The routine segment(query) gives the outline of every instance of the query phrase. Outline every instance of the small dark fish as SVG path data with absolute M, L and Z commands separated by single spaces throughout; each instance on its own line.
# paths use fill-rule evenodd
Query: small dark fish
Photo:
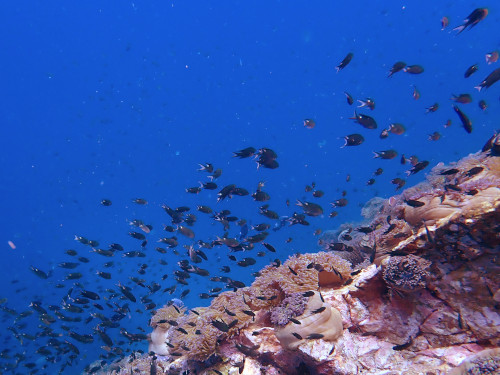
M 199 205 L 198 207 L 197 205 L 197 210 L 203 213 L 209 214 L 213 212 L 213 210 L 208 206 Z
M 262 242 L 262 246 L 263 244 L 265 248 L 266 247 L 267 250 L 271 252 L 276 252 L 276 250 L 273 246 L 268 243 L 264 242 Z
M 316 293 L 313 291 L 308 291 L 301 294 L 305 297 L 310 297 L 314 295 Z
M 316 190 L 312 192 L 312 195 L 317 198 L 319 198 L 323 196 L 324 194 L 325 193 L 321 190 Z
M 315 314 L 320 313 L 324 311 L 325 311 L 326 307 L 324 306 L 321 307 L 317 309 L 312 311 L 312 314 Z
M 236 314 L 230 311 L 225 307 L 224 308 L 224 309 L 227 315 L 228 315 L 233 317 L 237 315 Z
M 103 256 L 110 257 L 114 256 L 114 251 L 112 250 L 107 250 L 98 248 L 94 248 L 92 251 L 98 254 Z
M 405 185 L 406 181 L 400 178 L 395 178 L 391 180 L 392 185 L 393 184 L 396 185 L 396 190 L 398 190 L 402 188 Z
M 239 151 L 233 152 L 233 157 L 237 157 L 241 159 L 242 158 L 246 158 L 250 157 L 254 155 L 256 151 L 256 149 L 252 147 L 248 147 Z
M 253 311 L 249 310 L 242 310 L 243 313 L 249 316 L 254 317 L 255 317 L 255 313 Z
M 370 109 L 370 110 L 374 110 L 375 108 L 375 103 L 373 99 L 371 98 L 367 98 L 364 100 L 359 100 L 357 101 L 361 104 L 357 107 L 359 108 L 366 107 Z
M 343 146 L 341 147 L 343 148 L 347 146 L 356 146 L 360 145 L 364 142 L 364 138 L 362 135 L 355 133 L 356 134 L 351 134 L 344 137 L 345 142 Z
M 346 100 L 348 104 L 348 105 L 352 105 L 354 103 L 354 99 L 352 97 L 348 92 L 344 92 L 345 96 L 346 96 Z
M 465 19 L 463 24 L 459 26 L 454 28 L 453 31 L 457 31 L 457 35 L 459 34 L 466 29 L 469 28 L 469 29 L 473 27 L 485 18 L 488 14 L 488 9 L 486 8 L 476 8 L 473 12 L 472 11 L 466 19 Z
M 214 169 L 213 164 L 209 163 L 204 163 L 206 164 L 197 164 L 201 167 L 197 170 L 200 171 L 204 171 L 208 173 L 212 173 Z
M 325 336 L 322 334 L 317 333 L 314 333 L 310 334 L 305 338 L 309 340 L 321 339 Z
M 292 335 L 298 339 L 298 340 L 302 340 L 303 339 L 302 336 L 301 336 L 297 333 L 296 332 L 292 332 Z
M 413 89 L 412 96 L 414 100 L 418 100 L 419 99 L 421 95 L 420 92 L 415 85 L 413 85 Z
M 261 202 L 269 200 L 271 198 L 269 194 L 263 191 L 259 191 L 261 190 L 257 191 L 251 195 L 254 199 L 256 201 Z
M 145 199 L 140 198 L 136 198 L 132 200 L 132 202 L 137 204 L 140 205 L 147 205 L 148 203 L 149 202 Z
M 344 198 L 341 198 L 331 203 L 332 206 L 335 207 L 344 207 L 348 204 L 348 200 Z
M 480 100 L 478 104 L 479 108 L 484 111 L 486 110 L 488 106 L 485 100 Z
M 375 119 L 370 116 L 362 114 L 358 114 L 355 110 L 353 117 L 348 118 L 354 120 L 354 121 L 362 126 L 367 129 L 375 129 L 377 128 L 377 124 L 375 120 Z
M 137 232 L 129 232 L 128 234 L 132 237 L 139 240 L 145 240 L 146 238 L 144 234 Z
M 50 275 L 50 273 L 48 274 L 41 270 L 33 266 L 30 266 L 30 270 L 37 276 L 42 279 L 47 279 Z
M 94 337 L 93 336 L 89 334 L 81 335 L 75 332 L 71 331 L 69 331 L 68 334 L 70 337 L 82 343 L 87 343 L 85 344 L 91 343 L 94 341 Z
M 398 154 L 396 150 L 390 149 L 392 150 L 386 150 L 382 151 L 374 152 L 375 155 L 374 158 L 379 158 L 387 160 L 394 159 Z
M 405 200 L 404 202 L 408 205 L 412 207 L 421 207 L 425 205 L 425 203 L 417 200 L 408 199 L 410 200 Z
M 236 186 L 235 184 L 231 184 L 226 186 L 219 191 L 217 195 L 218 196 L 217 201 L 218 202 L 222 201 L 223 200 L 227 197 L 231 198 L 232 191 L 236 188 Z
M 483 171 L 484 169 L 484 167 L 483 167 L 477 166 L 479 167 L 474 167 L 467 172 L 466 175 L 467 177 L 471 177 Z
M 379 176 L 383 173 L 383 169 L 382 168 L 378 168 L 374 173 L 375 176 Z
M 100 296 L 96 293 L 91 291 L 85 290 L 81 290 L 80 293 L 80 295 L 86 298 L 88 298 L 94 300 L 99 300 L 100 298 Z
M 375 184 L 376 180 L 373 178 L 372 178 L 368 180 L 366 184 L 369 186 L 371 186 L 371 185 Z
M 195 187 L 190 187 L 185 189 L 186 192 L 192 194 L 197 194 L 201 192 L 202 191 L 202 187 L 197 186 Z
M 300 325 L 302 324 L 300 321 L 294 318 L 289 318 L 290 321 L 295 324 Z
M 296 271 L 289 266 L 288 267 L 289 269 L 292 274 L 296 276 L 298 275 Z
M 453 175 L 459 172 L 459 170 L 454 168 L 452 169 L 446 170 L 442 172 L 440 172 L 440 175 Z
M 389 132 L 396 135 L 400 135 L 404 134 L 406 130 L 404 125 L 400 123 L 391 123 L 389 126 Z
M 213 182 L 205 182 L 207 183 L 202 183 L 202 188 L 208 190 L 213 190 L 217 189 L 217 184 Z
M 108 199 L 104 199 L 100 201 L 101 205 L 106 206 L 110 206 L 112 205 L 112 201 Z
M 113 243 L 109 245 L 109 248 L 112 250 L 123 251 L 124 249 L 121 245 L 116 243 Z
M 479 91 L 480 91 L 484 88 L 488 88 L 498 81 L 500 80 L 500 68 L 497 68 L 484 79 L 479 85 L 475 87 Z
M 465 71 L 464 76 L 466 78 L 470 77 L 471 75 L 477 71 L 478 71 L 478 66 L 479 65 L 475 64 L 471 66 Z
M 346 67 L 351 61 L 353 57 L 353 53 L 348 53 L 344 59 L 342 60 L 340 64 L 336 66 L 336 68 L 337 72 L 338 72 Z
M 214 327 L 225 333 L 226 333 L 230 330 L 229 329 L 228 325 L 224 322 L 220 320 L 213 320 L 211 323 Z
M 302 208 L 305 214 L 312 217 L 319 216 L 323 214 L 323 210 L 321 206 L 317 204 L 310 202 L 297 200 L 297 204 L 296 205 Z
M 459 117 L 466 132 L 470 134 L 472 131 L 472 123 L 468 117 L 456 106 L 453 106 L 453 108 Z M 500 68 L 499 70 L 499 80 L 500 78 Z
M 426 113 L 430 113 L 435 112 L 437 111 L 439 107 L 439 103 L 435 103 L 429 107 L 426 108 Z
M 72 269 L 76 268 L 79 264 L 80 263 L 70 262 L 63 262 L 58 264 L 59 267 L 67 269 Z
M 397 61 L 399 62 L 394 63 L 391 69 L 390 69 L 388 77 L 390 77 L 394 74 L 402 70 L 406 67 L 406 63 L 402 61 Z
M 410 336 L 407 342 L 403 344 L 399 345 L 397 345 L 393 346 L 393 350 L 398 351 L 404 350 L 405 349 L 412 345 L 413 341 L 413 338 Z
M 429 165 L 429 162 L 427 161 L 422 161 L 417 163 L 410 169 L 410 170 L 406 172 L 408 176 L 411 175 L 415 174 L 424 169 Z
M 178 232 L 191 239 L 192 239 L 195 237 L 195 233 L 190 228 L 180 225 L 179 226 L 177 229 Z
M 462 94 L 458 95 L 451 95 L 453 96 L 449 99 L 453 101 L 463 104 L 468 104 L 472 102 L 472 98 L 470 94 Z
M 316 124 L 314 120 L 312 119 L 304 119 L 303 122 L 304 127 L 309 128 L 307 129 L 311 129 L 314 128 Z
M 405 72 L 411 74 L 420 74 L 424 72 L 424 68 L 422 66 L 418 65 L 408 65 L 402 70 Z
M 133 302 L 136 302 L 136 299 L 134 295 L 130 292 L 130 288 L 127 287 L 122 285 L 120 283 L 117 285 L 124 296 L 128 299 Z
M 434 244 L 434 239 L 431 232 L 430 231 L 425 223 L 425 221 L 423 222 L 426 233 L 426 236 L 429 243 Z
M 112 277 L 110 273 L 106 272 L 98 271 L 96 271 L 96 274 L 102 278 L 105 279 L 109 280 Z

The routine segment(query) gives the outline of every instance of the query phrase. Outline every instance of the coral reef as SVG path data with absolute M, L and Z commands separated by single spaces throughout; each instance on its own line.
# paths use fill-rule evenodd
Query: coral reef
M 178 374 L 188 370 L 198 374 L 382 374 L 498 374 L 500 335 L 500 263 L 500 164 L 495 145 L 449 166 L 437 165 L 429 175 L 427 181 L 386 200 L 369 223 L 351 229 L 349 238 L 324 240 L 323 246 L 330 251 L 292 256 L 286 262 L 265 267 L 251 286 L 222 294 L 213 299 L 210 307 L 193 309 L 186 315 L 183 309 L 170 324 L 173 311 L 160 309 L 150 322 L 153 329 L 162 328 L 157 337 L 166 338 L 167 347 L 159 346 L 158 356 L 144 355 L 126 359 L 109 367 L 108 374 L 151 373 Z

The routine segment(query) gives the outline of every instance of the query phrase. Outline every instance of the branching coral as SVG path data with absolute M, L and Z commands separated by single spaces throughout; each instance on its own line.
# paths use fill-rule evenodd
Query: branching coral
M 290 350 L 296 349 L 301 344 L 312 339 L 322 339 L 328 341 L 333 341 L 337 339 L 342 335 L 343 329 L 342 318 L 338 310 L 324 302 L 319 292 L 310 292 L 311 296 L 308 299 L 307 305 L 303 313 L 285 325 L 280 325 L 275 328 L 275 334 L 283 347 Z M 296 301 L 295 295 L 292 300 Z M 283 322 L 280 318 L 279 323 Z
M 428 269 L 432 262 L 411 254 L 404 256 L 394 256 L 389 258 L 384 264 L 383 277 L 386 282 L 390 287 L 407 292 L 412 292 L 425 287 L 426 285 L 426 279 L 429 275 Z

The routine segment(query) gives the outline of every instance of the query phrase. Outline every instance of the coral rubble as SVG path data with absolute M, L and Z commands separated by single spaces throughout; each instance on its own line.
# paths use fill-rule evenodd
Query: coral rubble
M 208 308 L 200 308 L 185 314 L 185 310 L 160 309 L 152 320 L 151 350 L 157 353 L 123 360 L 108 369 L 111 374 L 150 373 L 178 374 L 188 369 L 198 374 L 413 374 L 497 374 L 500 367 L 500 293 L 500 162 L 494 142 L 491 147 L 449 166 L 439 165 L 434 168 L 425 182 L 411 188 L 377 206 L 377 212 L 363 230 L 353 227 L 351 239 L 336 243 L 322 242 L 327 252 L 295 255 L 282 264 L 265 267 L 251 286 L 218 295 Z M 360 259 L 352 263 L 354 254 Z M 157 341 L 160 337 L 167 346 Z

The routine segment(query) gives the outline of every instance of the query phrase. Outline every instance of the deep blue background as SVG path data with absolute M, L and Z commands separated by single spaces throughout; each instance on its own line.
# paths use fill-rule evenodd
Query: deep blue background
M 207 252 L 210 260 L 200 265 L 216 276 L 221 265 L 231 265 L 233 278 L 251 283 L 253 273 L 278 256 L 283 260 L 291 253 L 317 250 L 314 229 L 334 229 L 343 222 L 358 220 L 361 206 L 373 196 L 389 197 L 395 191 L 390 179 L 403 176 L 408 167 L 395 160 L 372 159 L 373 151 L 392 149 L 436 163 L 452 161 L 478 150 L 498 126 L 500 85 L 479 93 L 473 88 L 499 64 L 487 65 L 483 55 L 499 48 L 499 7 L 496 1 L 477 1 L 366 2 L 159 2 L 155 4 L 138 2 L 5 2 L 0 15 L 2 97 L 0 103 L 1 138 L 0 227 L 2 297 L 9 298 L 5 306 L 24 312 L 33 298 L 48 304 L 58 304 L 67 289 L 53 288 L 68 273 L 56 267 L 59 262 L 73 260 L 63 252 L 71 247 L 91 259 L 81 283 L 93 291 L 114 287 L 119 282 L 132 286 L 127 277 L 135 274 L 139 264 L 148 263 L 147 282 L 159 281 L 162 274 L 171 273 L 186 251 L 179 247 L 182 256 L 164 255 L 170 266 L 160 268 L 154 247 L 168 218 L 159 205 L 165 203 L 171 206 L 207 204 L 219 210 L 225 208 L 255 224 L 266 220 L 256 214 L 259 205 L 246 196 L 215 205 L 216 192 L 205 191 L 194 197 L 183 190 L 207 179 L 204 173 L 196 171 L 199 163 L 210 162 L 224 171 L 218 185 L 233 183 L 253 191 L 258 181 L 267 181 L 265 190 L 271 194 L 271 208 L 287 216 L 299 207 L 285 207 L 285 199 L 316 199 L 304 193 L 304 186 L 314 181 L 326 196 L 316 201 L 325 207 L 326 217 L 311 219 L 311 226 L 281 230 L 268 239 L 280 251 L 258 260 L 256 265 L 243 270 L 228 261 L 226 247 Z M 118 241 L 129 250 L 139 250 L 138 242 L 127 235 L 130 220 L 138 218 L 154 225 L 145 259 L 114 258 L 115 268 L 102 269 L 103 259 L 72 239 L 78 234 L 101 242 L 101 248 Z M 376 110 L 367 114 L 375 116 L 380 129 L 368 131 L 350 120 L 354 109 L 345 103 L 344 90 L 358 99 L 375 98 Z M 231 158 L 232 152 L 248 146 L 273 148 L 279 155 L 280 168 L 274 170 L 256 169 L 256 162 Z M 474 131 L 466 135 L 451 107 L 450 95 L 470 92 L 475 102 L 461 107 L 473 121 Z M 451 31 L 476 7 L 489 7 L 490 15 L 476 27 L 457 36 Z M 210 240 L 223 234 L 221 226 L 200 215 L 194 229 L 198 239 Z M 194 275 L 186 302 L 192 307 L 209 302 L 197 300 L 197 294 L 219 285 Z M 397 60 L 424 66 L 425 72 L 417 77 L 400 72 L 388 80 L 387 71 Z M 135 333 L 138 325 L 146 329 L 148 314 L 139 302 L 122 324 Z M 405 123 L 407 134 L 379 140 L 380 131 L 392 122 Z M 340 198 L 344 189 L 350 202 L 335 219 L 328 219 L 329 202 Z M 342 149 L 344 135 L 361 132 L 367 140 L 362 146 Z M 47 281 L 40 280 L 29 271 L 30 264 L 55 274 Z M 97 357 L 101 342 L 96 341 L 82 357 L 82 365 Z M 8 331 L 3 330 L 3 347 L 24 350 Z M 336 74 L 335 68 L 349 51 L 355 56 L 346 69 Z M 114 274 L 109 283 L 93 275 L 97 268 Z M 160 306 L 184 289 L 179 287 L 175 295 L 158 294 L 153 298 Z M 385 170 L 372 187 L 365 184 L 379 166 Z M 479 72 L 464 80 L 465 69 L 479 62 Z M 79 333 L 89 333 L 95 322 L 73 326 Z M 137 197 L 147 198 L 150 204 L 141 208 L 130 201 Z M 313 129 L 304 128 L 302 120 L 313 117 L 318 125 Z M 441 107 L 436 113 L 425 114 L 425 108 L 439 101 Z M 451 26 L 442 32 L 440 22 L 442 16 L 449 16 Z M 412 83 L 421 91 L 421 100 L 412 100 Z M 437 130 L 443 139 L 431 143 L 426 137 Z M 483 113 L 476 103 L 484 98 L 490 107 Z M 408 179 L 407 185 L 422 181 L 422 173 Z M 110 208 L 98 204 L 104 197 L 114 201 Z M 5 313 L 4 325 L 11 326 L 14 318 Z M 44 343 L 42 338 L 33 345 L 24 343 L 31 350 Z M 33 333 L 37 322 L 34 313 L 29 327 Z M 176 283 L 170 275 L 162 287 Z M 454 122 L 449 129 L 442 126 L 449 118 Z M 6 243 L 10 240 L 18 247 L 13 251 Z M 289 245 L 283 241 L 290 236 L 294 239 Z M 134 287 L 139 296 L 146 293 Z M 236 254 L 238 258 L 255 254 Z

